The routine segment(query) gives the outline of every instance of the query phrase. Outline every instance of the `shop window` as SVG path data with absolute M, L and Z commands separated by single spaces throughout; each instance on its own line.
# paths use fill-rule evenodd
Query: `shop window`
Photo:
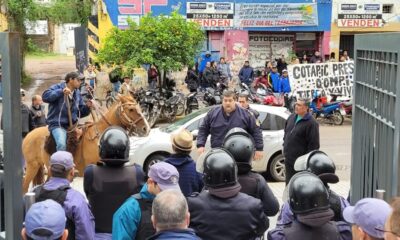
M 314 49 L 316 44 L 315 40 L 307 40 L 303 41 L 296 41 L 296 49 Z
M 384 4 L 382 9 L 384 14 L 389 14 L 393 13 L 393 6 L 395 5 L 391 4 Z

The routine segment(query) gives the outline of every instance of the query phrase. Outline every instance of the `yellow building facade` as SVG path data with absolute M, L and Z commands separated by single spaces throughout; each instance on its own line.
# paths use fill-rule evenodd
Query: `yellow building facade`
M 0 32 L 2 32 L 8 29 L 8 24 L 6 16 L 4 14 L 0 13 Z
M 341 54 L 345 49 L 351 57 L 353 57 L 354 43 L 354 36 L 360 34 L 386 32 L 400 32 L 400 1 L 380 0 L 357 1 L 339 0 L 334 0 L 332 6 L 332 19 L 329 45 L 330 51 L 335 53 L 336 59 L 338 59 Z

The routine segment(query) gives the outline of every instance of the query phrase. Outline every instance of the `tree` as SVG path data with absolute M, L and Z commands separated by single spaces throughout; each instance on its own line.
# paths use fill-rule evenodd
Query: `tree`
M 170 16 L 152 16 L 150 13 L 142 17 L 138 26 L 134 21 L 129 21 L 129 28 L 122 30 L 114 27 L 110 33 L 106 38 L 104 43 L 97 56 L 97 60 L 101 63 L 107 64 L 111 66 L 123 68 L 126 73 L 132 73 L 134 68 L 140 67 L 145 64 L 154 64 L 164 73 L 163 80 L 167 71 L 173 71 L 180 70 L 185 66 L 194 64 L 195 57 L 200 50 L 205 36 L 197 23 L 186 21 L 177 11 L 173 11 Z
M 26 21 L 47 20 L 49 28 L 49 35 L 51 35 L 53 30 L 54 24 L 69 23 L 77 23 L 86 24 L 91 13 L 91 8 L 94 3 L 90 0 L 51 0 L 48 4 L 39 3 L 34 0 L 0 0 L 0 5 L 6 5 L 6 15 L 8 19 L 9 31 L 19 32 L 21 35 L 21 61 L 24 63 L 24 59 L 27 48 L 26 49 L 27 43 L 26 29 L 25 25 Z M 24 64 L 20 64 L 22 68 L 24 68 Z M 25 74 L 23 70 L 21 74 Z M 50 40 L 50 46 L 52 43 Z

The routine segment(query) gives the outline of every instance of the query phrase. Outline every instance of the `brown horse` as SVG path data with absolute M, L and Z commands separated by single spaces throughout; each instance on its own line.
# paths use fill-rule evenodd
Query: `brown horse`
M 139 104 L 130 96 L 120 96 L 118 101 L 114 103 L 107 113 L 99 120 L 86 128 L 83 132 L 74 155 L 74 161 L 80 176 L 83 176 L 84 168 L 88 165 L 99 161 L 98 142 L 101 135 L 108 126 L 120 126 L 130 132 L 142 136 L 147 135 L 150 129 L 147 121 L 141 112 Z M 43 183 L 44 179 L 44 164 L 48 167 L 50 155 L 44 149 L 45 140 L 50 134 L 47 127 L 40 127 L 29 133 L 25 138 L 22 144 L 23 153 L 26 163 L 26 173 L 23 184 L 23 192 L 26 193 L 32 180 L 34 185 Z

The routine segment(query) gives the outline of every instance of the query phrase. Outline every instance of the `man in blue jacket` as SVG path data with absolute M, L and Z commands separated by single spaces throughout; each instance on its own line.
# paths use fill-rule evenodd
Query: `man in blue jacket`
M 247 110 L 238 106 L 235 101 L 236 96 L 234 92 L 230 90 L 225 90 L 223 94 L 223 99 L 222 106 L 217 106 L 209 111 L 205 117 L 203 122 L 199 128 L 197 143 L 198 153 L 201 154 L 204 152 L 204 147 L 206 143 L 208 135 L 211 135 L 211 147 L 213 148 L 222 147 L 225 135 L 233 128 L 238 127 L 247 131 L 252 137 L 255 143 L 256 149 L 254 159 L 259 161 L 262 157 L 264 145 L 263 144 L 263 138 L 261 130 L 254 116 Z
M 48 116 L 46 122 L 49 128 L 49 130 L 53 136 L 56 143 L 56 151 L 66 151 L 67 130 L 69 126 L 68 113 L 66 99 L 68 97 L 71 109 L 72 123 L 75 124 L 78 120 L 78 118 L 89 115 L 92 105 L 92 101 L 87 101 L 86 105 L 84 104 L 79 90 L 81 83 L 79 79 L 79 74 L 75 72 L 70 72 L 65 77 L 65 82 L 53 85 L 43 93 L 42 97 L 44 102 L 49 103 L 48 112 Z
M 179 180 L 179 184 L 183 194 L 187 197 L 191 195 L 194 192 L 200 192 L 204 186 L 201 174 L 196 171 L 196 164 L 191 157 L 190 154 L 192 150 L 193 142 L 193 137 L 192 133 L 185 129 L 184 129 L 173 135 L 171 139 L 172 144 L 172 148 L 174 152 L 171 156 L 166 159 L 165 158 L 165 162 L 170 164 L 176 167 L 178 171 L 180 176 Z
M 275 63 L 273 63 L 271 72 L 268 75 L 268 79 L 274 93 L 282 93 L 281 86 L 280 76 L 277 69 L 277 64 Z
M 249 86 L 252 82 L 254 75 L 254 71 L 252 67 L 250 67 L 249 62 L 250 61 L 245 61 L 245 63 L 243 67 L 241 69 L 239 73 L 239 78 L 242 84 L 243 83 L 244 83 Z

